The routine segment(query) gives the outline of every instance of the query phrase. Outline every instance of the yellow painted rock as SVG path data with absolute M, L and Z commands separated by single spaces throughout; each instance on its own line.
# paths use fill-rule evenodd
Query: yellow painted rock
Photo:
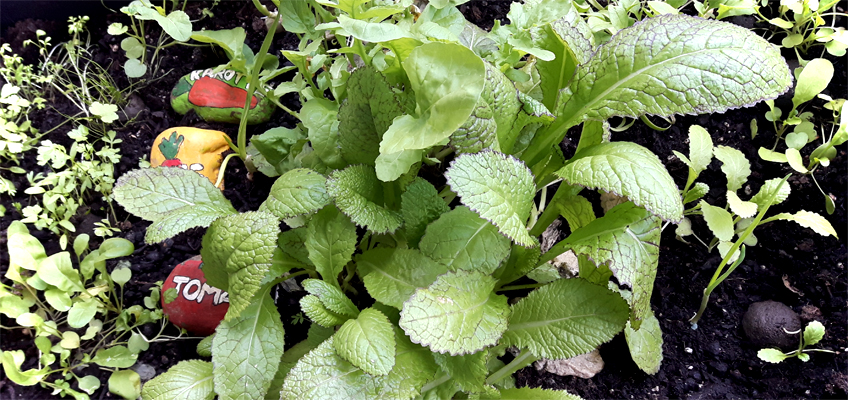
M 177 167 L 195 171 L 207 177 L 213 184 L 216 182 L 222 161 L 222 154 L 230 148 L 226 140 L 227 136 L 224 132 L 187 127 L 176 127 L 165 130 L 156 137 L 152 146 L 150 162 L 152 167 Z M 223 180 L 219 188 L 223 189 Z

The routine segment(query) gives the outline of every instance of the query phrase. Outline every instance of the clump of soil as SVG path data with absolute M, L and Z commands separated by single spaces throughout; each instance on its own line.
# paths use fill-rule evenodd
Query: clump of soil
M 798 345 L 798 338 L 801 327 L 801 320 L 798 314 L 783 303 L 768 300 L 751 304 L 743 318 L 742 325 L 747 337 L 754 343 L 761 346 L 777 346 L 785 349 Z

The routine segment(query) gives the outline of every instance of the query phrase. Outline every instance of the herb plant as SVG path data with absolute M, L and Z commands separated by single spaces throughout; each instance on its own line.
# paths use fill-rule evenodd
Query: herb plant
M 119 178 L 114 198 L 130 213 L 152 221 L 144 239 L 153 244 L 196 226 L 208 227 L 201 252 L 207 282 L 230 292 L 230 309 L 212 340 L 212 361 L 184 361 L 144 386 L 143 398 L 169 399 L 188 385 L 196 398 L 412 398 L 418 396 L 448 398 L 459 392 L 484 398 L 567 396 L 538 389 L 513 389 L 512 373 L 539 358 L 559 359 L 587 353 L 623 330 L 642 369 L 655 373 L 661 358 L 661 333 L 650 308 L 662 221 L 680 221 L 684 211 L 679 192 L 660 160 L 649 150 L 630 142 L 610 142 L 607 118 L 717 112 L 774 97 L 788 89 L 792 79 L 776 48 L 748 31 L 725 23 L 667 14 L 631 26 L 600 45 L 570 2 L 538 0 L 512 4 L 508 17 L 512 23 L 488 33 L 466 22 L 453 3 L 431 1 L 424 10 L 358 1 L 319 0 L 300 11 L 322 13 L 316 3 L 330 8 L 336 20 L 315 27 L 345 38 L 321 57 L 311 56 L 323 44 L 308 39 L 301 56 L 289 53 L 304 82 L 342 58 L 355 53 L 364 64 L 334 84 L 332 79 L 303 84 L 299 126 L 266 132 L 254 145 L 269 171 L 280 174 L 260 209 L 239 214 L 218 189 L 196 173 L 173 168 L 135 170 Z M 302 311 L 312 322 L 307 339 L 285 351 L 283 324 L 269 293 L 275 283 L 305 275 Z M 569 249 L 580 256 L 580 277 L 526 285 L 521 281 L 528 273 Z M 585 188 L 615 193 L 629 200 L 597 218 L 588 199 L 579 193 Z M 571 234 L 542 254 L 537 237 L 560 215 L 567 221 Z M 566 160 L 558 145 L 571 127 L 584 124 L 576 155 Z M 527 296 L 510 306 L 505 291 L 532 289 Z M 521 352 L 506 364 L 499 358 L 513 345 Z M 608 286 L 611 275 L 628 290 Z M 292 229 L 280 231 L 281 220 Z
M 106 32 L 113 36 L 128 35 L 121 42 L 121 48 L 125 53 L 127 60 L 124 65 L 124 70 L 128 78 L 140 78 L 146 74 L 149 66 L 153 66 L 151 75 L 155 75 L 159 68 L 157 58 L 160 50 L 179 43 L 188 41 L 192 31 L 192 24 L 188 16 L 184 11 L 175 9 L 168 12 L 164 7 L 155 6 L 150 0 L 134 0 L 128 5 L 121 8 L 121 12 L 131 17 L 131 25 L 128 27 L 120 23 L 113 23 L 108 28 Z M 155 21 L 161 29 L 155 44 L 147 44 L 146 35 L 150 33 L 145 31 L 146 21 Z M 148 48 L 153 48 L 153 54 L 148 57 Z M 175 8 L 179 5 L 180 1 L 173 1 L 172 3 Z M 187 1 L 183 0 L 181 8 L 185 8 Z
M 788 358 L 795 357 L 804 362 L 809 361 L 810 357 L 808 353 L 815 352 L 837 353 L 833 351 L 822 349 L 808 349 L 807 347 L 817 344 L 825 335 L 825 327 L 818 321 L 811 321 L 803 330 L 798 349 L 787 353 L 775 348 L 765 348 L 758 351 L 757 356 L 762 360 L 771 363 L 779 363 Z M 801 332 L 797 331 L 795 332 L 786 332 L 790 334 L 796 334 Z

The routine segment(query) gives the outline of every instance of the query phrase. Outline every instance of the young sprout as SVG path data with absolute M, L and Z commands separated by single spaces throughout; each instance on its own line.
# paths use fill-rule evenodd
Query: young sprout
M 822 349 L 806 349 L 806 347 L 816 344 L 823 338 L 825 331 L 824 325 L 817 321 L 812 321 L 804 329 L 803 334 L 800 339 L 799 348 L 791 352 L 785 353 L 778 349 L 774 348 L 765 348 L 758 351 L 757 356 L 764 361 L 771 363 L 779 363 L 788 358 L 793 357 L 798 357 L 801 361 L 806 362 L 810 360 L 809 352 L 824 352 L 836 354 L 838 352 Z M 786 331 L 790 334 L 797 334 L 801 330 L 793 332 Z

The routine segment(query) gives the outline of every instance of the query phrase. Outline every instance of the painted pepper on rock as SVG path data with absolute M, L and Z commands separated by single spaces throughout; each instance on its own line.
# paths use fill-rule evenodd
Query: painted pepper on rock
M 248 77 L 233 70 L 224 70 L 216 72 L 212 69 L 194 71 L 180 78 L 171 93 L 171 106 L 177 113 L 184 114 L 193 109 L 204 120 L 210 122 L 239 123 L 247 95 Z M 267 122 L 273 113 L 275 107 L 273 103 L 261 94 L 257 92 L 252 96 L 248 113 L 247 124 L 254 124 Z

